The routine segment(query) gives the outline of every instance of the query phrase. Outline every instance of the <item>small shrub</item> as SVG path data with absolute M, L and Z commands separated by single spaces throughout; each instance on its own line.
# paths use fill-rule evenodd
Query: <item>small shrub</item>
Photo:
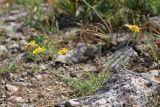
M 108 73 L 104 74 L 102 74 L 99 76 L 94 75 L 94 74 L 89 73 L 87 74 L 88 78 L 84 80 L 76 80 L 72 78 L 69 79 L 69 83 L 75 90 L 78 96 L 83 96 L 90 95 L 96 92 L 97 90 L 98 89 L 99 89 L 104 81 L 105 80 L 109 77 L 109 74 Z
M 27 61 L 38 61 L 41 59 L 36 55 L 33 54 L 38 52 L 38 49 L 40 53 L 44 53 L 40 55 L 42 56 L 40 57 L 45 56 L 47 58 L 52 58 L 56 53 L 57 55 L 57 49 L 56 45 L 57 47 L 56 43 L 54 43 L 53 39 L 49 36 L 47 35 L 41 34 L 39 35 L 34 38 L 33 39 L 33 40 L 27 43 L 25 47 L 26 49 L 26 53 L 27 59 L 26 57 Z M 41 52 L 42 51 L 44 52 Z
M 18 66 L 19 65 L 15 62 L 10 62 L 12 63 L 7 63 L 7 64 L 1 67 L 0 68 L 0 74 L 8 73 L 11 72 L 15 72 L 17 70 Z

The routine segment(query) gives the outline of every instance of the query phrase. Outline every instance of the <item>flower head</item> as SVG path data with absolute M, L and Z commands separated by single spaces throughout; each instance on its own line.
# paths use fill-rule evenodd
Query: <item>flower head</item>
M 36 55 L 42 53 L 46 50 L 45 47 L 38 47 L 33 50 L 33 54 Z
M 139 33 L 141 28 L 140 29 L 137 25 L 133 25 L 128 24 L 124 25 L 127 26 L 132 32 Z
M 69 51 L 68 48 L 62 48 L 62 49 L 58 51 L 59 56 L 60 55 L 64 55 Z
M 30 42 L 26 44 L 25 48 L 30 49 L 34 47 L 37 47 L 38 46 L 34 40 L 30 41 Z

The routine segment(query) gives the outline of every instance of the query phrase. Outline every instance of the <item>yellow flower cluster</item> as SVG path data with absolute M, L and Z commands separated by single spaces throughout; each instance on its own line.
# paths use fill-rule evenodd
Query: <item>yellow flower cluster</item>
M 140 29 L 137 25 L 133 25 L 128 24 L 124 25 L 127 26 L 132 32 L 139 33 L 141 28 Z
M 62 49 L 58 51 L 59 56 L 60 55 L 64 55 L 69 51 L 68 48 L 62 48 Z
M 31 52 L 35 55 L 42 53 L 46 50 L 45 47 L 40 47 L 37 43 L 36 45 L 36 41 L 33 40 L 31 41 L 28 43 L 27 43 L 25 47 L 28 49 L 35 49 Z
M 33 54 L 36 55 L 42 53 L 46 50 L 45 47 L 38 47 L 33 50 Z

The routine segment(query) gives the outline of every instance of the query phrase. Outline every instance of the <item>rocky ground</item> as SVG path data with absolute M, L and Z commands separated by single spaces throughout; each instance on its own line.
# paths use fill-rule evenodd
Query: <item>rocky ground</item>
M 66 81 L 64 81 L 64 77 L 71 76 L 71 77 L 82 78 L 83 76 L 83 71 L 100 72 L 100 67 L 97 66 L 97 64 L 103 63 L 97 60 L 99 59 L 95 57 L 94 62 L 91 58 L 86 61 L 78 64 L 76 66 L 72 65 L 67 66 L 65 65 L 60 65 L 55 62 L 63 62 L 64 59 L 58 58 L 52 61 L 48 61 L 51 67 L 52 72 L 45 67 L 41 62 L 36 63 L 34 62 L 28 62 L 24 59 L 26 58 L 25 54 L 25 50 L 24 46 L 31 38 L 37 34 L 35 30 L 26 26 L 22 20 L 27 14 L 26 10 L 16 6 L 11 10 L 7 12 L 1 13 L 0 18 L 0 66 L 2 71 L 5 66 L 10 65 L 16 66 L 16 70 L 10 69 L 5 70 L 6 72 L 1 73 L 0 78 L 0 85 L 1 89 L 0 96 L 0 106 L 3 107 L 48 107 L 52 106 L 56 103 L 58 103 L 67 99 L 75 97 L 75 93 L 71 87 L 67 85 Z M 72 33 L 78 32 L 76 28 L 70 29 L 65 31 L 64 35 L 69 35 Z M 55 76 L 53 72 L 57 73 L 64 76 L 60 78 Z M 76 61 L 79 62 L 81 55 Z M 86 48 L 85 45 L 82 50 Z M 83 55 L 85 53 L 82 53 L 82 57 Z
M 0 107 L 51 107 L 55 105 L 60 106 L 103 106 L 113 106 L 117 107 L 126 106 L 136 106 L 138 107 L 143 106 L 143 107 L 155 105 L 158 107 L 159 95 L 159 77 L 157 67 L 151 56 L 147 54 L 143 57 L 139 55 L 139 50 L 144 49 L 143 44 L 138 45 L 137 47 L 133 47 L 131 43 L 129 46 L 125 47 L 128 34 L 118 37 L 115 33 L 116 40 L 119 43 L 114 45 L 110 48 L 104 47 L 104 53 L 98 53 L 100 49 L 99 45 L 89 45 L 85 43 L 78 43 L 77 48 L 73 48 L 66 56 L 77 65 L 63 65 L 58 63 L 70 63 L 66 58 L 67 57 L 59 56 L 52 60 L 48 60 L 48 65 L 46 66 L 51 66 L 51 71 L 44 66 L 41 62 L 25 62 L 25 52 L 24 47 L 25 43 L 37 33 L 34 29 L 27 27 L 21 19 L 27 15 L 27 13 L 24 9 L 16 7 L 9 11 L 5 13 L 0 14 L 0 67 L 2 68 L 8 64 L 16 64 L 16 73 L 11 71 L 15 71 L 13 67 L 4 73 L 1 73 L 0 78 Z M 102 88 L 98 90 L 96 94 L 91 96 L 85 97 L 81 99 L 70 99 L 76 97 L 76 94 L 72 88 L 67 85 L 64 78 L 65 76 L 68 77 L 83 78 L 83 72 L 88 71 L 93 72 L 97 74 L 104 70 L 109 64 L 110 66 L 108 70 L 112 71 L 112 75 L 110 79 L 105 82 Z M 76 30 L 78 29 L 72 28 L 66 31 L 65 31 L 63 35 L 69 35 L 78 31 Z M 53 72 L 63 76 L 60 78 L 56 77 Z
M 27 14 L 23 9 L 19 9 L 15 8 L 7 13 L 8 14 L 1 14 L 0 17 L 0 23 L 1 21 L 0 28 L 0 66 L 2 69 L 5 65 L 15 63 L 18 68 L 16 72 L 12 72 L 12 68 L 10 71 L 0 75 L 0 106 L 3 107 L 48 107 L 52 106 L 56 103 L 69 98 L 69 96 L 73 96 L 73 92 L 67 84 L 59 79 L 59 80 L 42 64 L 41 63 L 37 64 L 33 62 L 25 62 L 24 59 L 25 58 L 24 51 L 24 45 L 30 37 L 34 32 L 28 32 L 32 30 L 30 30 L 24 27 L 23 26 L 24 23 L 19 20 L 20 19 L 27 15 Z M 53 73 L 55 69 L 53 68 Z M 24 30 L 25 32 L 22 31 Z

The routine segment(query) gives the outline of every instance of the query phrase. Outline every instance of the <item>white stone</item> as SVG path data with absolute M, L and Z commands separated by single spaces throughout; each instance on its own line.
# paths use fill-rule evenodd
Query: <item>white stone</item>
M 10 84 L 6 84 L 6 86 L 7 90 L 8 90 L 12 93 L 16 92 L 17 90 L 18 92 L 18 87 L 15 86 Z
M 3 45 L 0 45 L 0 55 L 2 55 L 8 52 L 7 48 Z
M 20 103 L 24 102 L 24 99 L 21 97 L 15 96 L 11 96 L 9 99 L 15 102 Z
M 44 64 L 40 64 L 40 69 L 42 70 L 46 70 L 47 69 L 45 65 Z

